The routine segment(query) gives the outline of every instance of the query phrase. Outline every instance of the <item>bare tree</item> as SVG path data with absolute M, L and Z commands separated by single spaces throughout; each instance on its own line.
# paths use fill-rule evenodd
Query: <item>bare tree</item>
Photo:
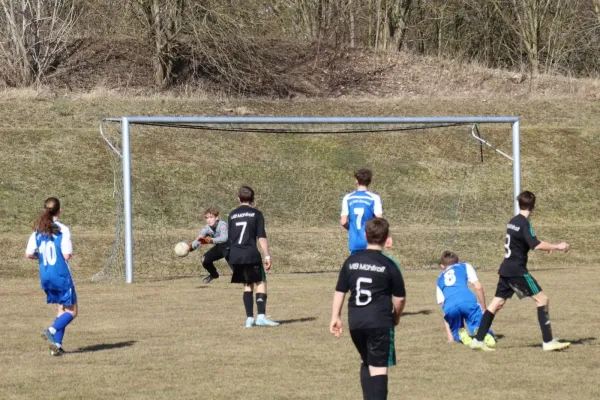
M 79 14 L 74 0 L 0 0 L 0 64 L 1 68 L 0 72 L 8 83 L 16 86 L 38 84 L 49 71 L 56 66 L 65 52 L 75 22 Z
M 408 19 L 410 15 L 412 3 L 412 0 L 392 0 L 392 1 L 388 10 L 389 14 L 388 21 L 388 33 L 393 44 L 393 48 L 396 50 L 401 50 L 408 25 Z
M 563 22 L 563 17 L 567 2 L 566 0 L 492 0 L 497 11 L 501 16 L 505 22 L 506 26 L 511 28 L 520 38 L 528 57 L 531 71 L 534 76 L 540 72 L 540 66 L 543 49 L 547 53 L 552 53 L 554 49 L 550 48 L 552 41 L 548 41 L 548 37 L 558 35 L 560 27 Z
M 134 0 L 141 12 L 146 30 L 146 34 L 152 43 L 153 51 L 154 80 L 157 87 L 164 88 L 168 87 L 174 80 L 174 68 L 179 55 L 180 39 L 184 27 L 183 20 L 185 8 L 185 0 Z

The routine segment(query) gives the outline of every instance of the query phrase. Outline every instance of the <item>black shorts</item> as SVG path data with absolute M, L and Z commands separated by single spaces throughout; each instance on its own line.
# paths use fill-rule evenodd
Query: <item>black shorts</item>
M 232 276 L 231 283 L 242 283 L 247 285 L 262 282 L 266 282 L 266 277 L 264 268 L 261 262 L 257 264 L 237 264 L 232 266 L 233 272 Z
M 542 288 L 532 276 L 526 273 L 525 275 L 513 277 L 508 277 L 500 276 L 497 286 L 495 296 L 504 299 L 509 299 L 516 293 L 519 299 L 526 297 L 530 297 L 541 292 Z
M 351 337 L 357 349 L 361 356 L 364 365 L 377 367 L 390 367 L 396 365 L 396 358 L 394 340 L 394 328 L 374 328 L 372 329 L 355 329 L 350 331 Z

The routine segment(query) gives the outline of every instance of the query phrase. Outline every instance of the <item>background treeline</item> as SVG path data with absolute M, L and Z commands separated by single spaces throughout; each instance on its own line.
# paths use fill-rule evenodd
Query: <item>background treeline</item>
M 529 74 L 553 73 L 578 77 L 598 77 L 600 73 L 600 0 L 110 0 L 0 0 L 0 86 L 18 87 L 49 83 L 53 74 L 81 68 L 85 64 L 91 74 L 103 64 L 97 61 L 95 66 L 81 56 L 83 50 L 94 45 L 96 60 L 102 60 L 102 55 L 114 57 L 113 49 L 127 44 L 126 50 L 119 53 L 126 64 L 143 54 L 147 63 L 143 64 L 158 89 L 208 79 L 229 90 L 247 91 L 255 81 L 277 87 L 280 77 L 292 66 L 319 52 L 314 49 L 342 50 L 353 47 L 405 52 L 477 63 L 482 66 L 502 68 Z

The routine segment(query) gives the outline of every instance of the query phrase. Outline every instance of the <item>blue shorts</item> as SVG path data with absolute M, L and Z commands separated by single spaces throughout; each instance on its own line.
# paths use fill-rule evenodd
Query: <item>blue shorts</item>
M 483 313 L 478 303 L 474 302 L 464 302 L 450 309 L 445 313 L 444 318 L 449 325 L 455 340 L 455 341 L 460 342 L 460 338 L 457 331 L 464 326 L 463 319 L 466 323 L 467 329 L 470 335 L 475 335 L 475 330 L 479 327 Z
M 47 295 L 47 304 L 58 304 L 66 306 L 71 306 L 77 303 L 77 296 L 74 286 L 66 290 L 62 290 L 46 289 L 45 291 Z

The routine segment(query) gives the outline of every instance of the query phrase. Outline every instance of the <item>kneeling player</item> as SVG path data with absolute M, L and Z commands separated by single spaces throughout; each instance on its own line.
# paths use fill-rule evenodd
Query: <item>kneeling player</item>
M 388 386 L 388 367 L 395 365 L 394 326 L 398 325 L 405 302 L 405 289 L 403 279 L 398 265 L 393 259 L 382 253 L 383 247 L 390 247 L 392 242 L 387 221 L 382 218 L 375 218 L 367 221 L 365 229 L 367 241 L 367 250 L 351 255 L 344 263 L 340 272 L 333 299 L 332 314 L 329 331 L 338 338 L 342 333 L 341 313 L 346 292 L 351 292 L 348 304 L 348 320 L 351 337 L 362 359 L 360 377 L 364 399 L 378 400 L 387 398 Z
M 459 263 L 459 259 L 456 253 L 449 251 L 445 251 L 440 258 L 439 264 L 442 271 L 437 281 L 437 303 L 442 305 L 443 310 L 448 342 L 461 342 L 468 346 L 471 342 L 471 335 L 475 335 L 475 330 L 479 327 L 485 306 L 485 296 L 483 287 L 479 280 L 475 271 L 469 263 Z M 494 347 L 496 343 L 492 333 L 485 336 L 485 341 L 488 346 Z M 468 281 L 475 287 L 475 296 L 468 287 Z M 465 330 L 463 321 L 466 321 L 467 330 Z
M 204 217 L 206 224 L 199 234 L 198 238 L 190 244 L 190 251 L 194 251 L 203 244 L 213 244 L 215 245 L 202 256 L 202 266 L 208 271 L 209 275 L 203 279 L 203 283 L 209 283 L 213 280 L 219 278 L 219 274 L 214 266 L 214 262 L 224 258 L 227 260 L 229 251 L 228 244 L 228 227 L 226 222 L 218 219 L 219 211 L 214 208 L 207 208 L 204 212 Z

